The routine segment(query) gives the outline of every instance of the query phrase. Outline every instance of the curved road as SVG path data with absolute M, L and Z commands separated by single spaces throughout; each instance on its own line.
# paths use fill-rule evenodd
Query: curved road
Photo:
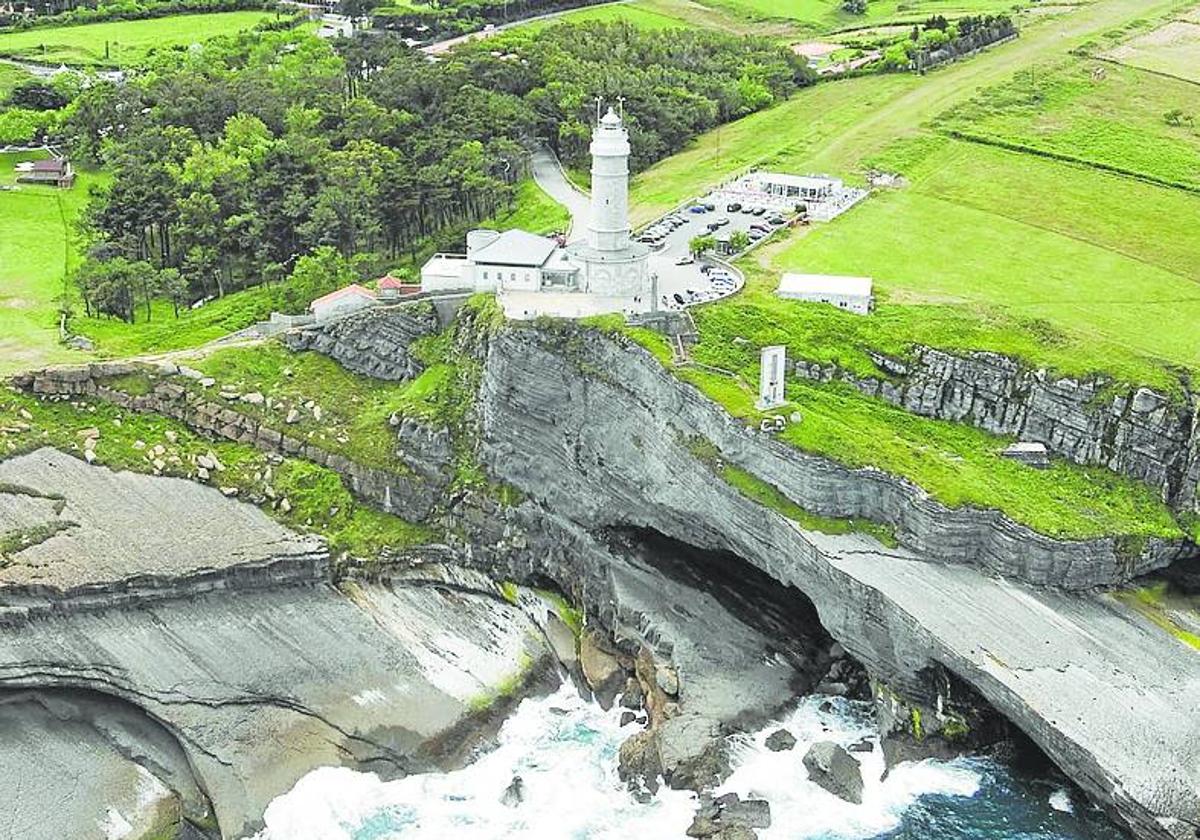
M 571 220 L 567 233 L 568 240 L 579 238 L 585 234 L 590 220 L 590 198 L 578 189 L 567 179 L 557 158 L 548 147 L 540 147 L 531 157 L 531 171 L 536 184 L 552 198 L 569 211 Z

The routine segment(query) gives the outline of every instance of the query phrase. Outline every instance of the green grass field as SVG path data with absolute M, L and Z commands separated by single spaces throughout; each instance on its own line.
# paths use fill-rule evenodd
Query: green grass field
M 951 18 L 971 14 L 990 14 L 1010 11 L 1028 4 L 1011 0 L 871 0 L 864 15 L 854 15 L 843 10 L 841 0 L 702 0 L 704 5 L 721 9 L 737 16 L 754 20 L 783 20 L 798 23 L 815 32 L 826 32 L 903 22 L 922 21 L 932 15 L 941 14 Z
M 602 22 L 606 23 L 623 22 L 646 30 L 659 30 L 677 28 L 700 28 L 704 25 L 677 15 L 674 3 L 650 0 L 651 2 L 609 5 L 580 9 L 555 18 L 532 21 L 522 29 L 536 31 L 561 23 Z
M 490 227 L 500 230 L 511 228 L 519 228 L 539 234 L 549 234 L 565 230 L 569 224 L 570 219 L 567 209 L 556 202 L 540 188 L 532 178 L 526 178 L 517 184 L 512 209 L 481 222 L 480 227 Z
M 166 49 L 200 43 L 214 37 L 233 34 L 251 28 L 258 23 L 274 16 L 259 11 L 238 11 L 184 15 L 161 18 L 100 23 L 0 33 L 0 55 L 39 62 L 80 66 L 97 66 L 118 67 L 137 63 L 152 49 Z
M 1164 115 L 1176 109 L 1185 117 L 1200 118 L 1200 85 L 1096 60 L 1073 58 L 1024 70 L 1007 83 L 989 88 L 936 121 L 937 128 L 985 141 L 1026 148 L 1160 181 L 1200 190 L 1200 124 L 1169 125 Z M 1194 57 L 1200 65 L 1200 51 Z
M 0 62 L 0 107 L 4 104 L 10 94 L 17 86 L 34 78 L 29 72 L 19 67 L 6 63 Z
M 704 134 L 682 152 L 660 162 L 634 177 L 630 189 L 632 223 L 636 227 L 751 166 L 788 171 L 804 171 L 805 162 L 840 134 L 920 85 L 920 80 L 910 75 L 880 75 L 826 83 L 802 90 L 783 103 Z
M 69 351 L 58 343 L 58 307 L 64 293 L 66 272 L 78 258 L 73 224 L 86 203 L 90 186 L 101 182 L 104 176 L 91 172 L 80 172 L 74 187 L 69 190 L 15 184 L 14 165 L 18 162 L 46 155 L 30 153 L 0 153 L 0 187 L 10 187 L 0 190 L 0 354 L 0 375 L 27 367 L 80 358 L 80 354 Z

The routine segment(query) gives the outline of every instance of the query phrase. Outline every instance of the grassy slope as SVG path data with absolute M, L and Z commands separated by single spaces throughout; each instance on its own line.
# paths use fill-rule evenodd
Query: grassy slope
M 569 214 L 566 208 L 556 202 L 537 185 L 531 177 L 521 181 L 516 188 L 514 207 L 509 211 L 482 221 L 479 226 L 503 230 L 511 228 L 519 228 L 539 234 L 549 234 L 565 230 L 569 223 Z
M 233 293 L 195 310 L 184 309 L 176 319 L 172 305 L 157 301 L 152 307 L 150 321 L 144 320 L 145 311 L 139 308 L 136 322 L 131 325 L 114 318 L 102 317 L 87 318 L 80 314 L 72 320 L 72 331 L 95 341 L 98 355 L 107 358 L 122 357 L 165 352 L 199 346 L 266 319 L 270 313 L 269 291 L 261 286 Z
M 250 347 L 219 350 L 194 363 L 195 367 L 217 380 L 219 385 L 230 385 L 243 393 L 257 391 L 272 398 L 272 406 L 239 404 L 238 410 L 258 417 L 268 425 L 321 448 L 344 455 L 364 465 L 404 472 L 408 470 L 395 455 L 395 435 L 388 423 L 389 415 L 403 407 L 407 384 L 385 382 L 351 373 L 327 357 L 314 352 L 292 353 L 276 341 Z M 320 420 L 304 405 L 311 401 L 321 410 Z M 297 411 L 298 421 L 286 425 L 285 419 L 293 408 Z
M 1190 115 L 1200 115 L 1200 86 L 1140 70 L 1076 57 L 1061 61 L 1028 69 L 1007 83 L 991 88 L 936 121 L 937 126 L 976 138 L 1020 146 L 1200 190 L 1200 128 L 1192 126 L 1169 126 L 1163 115 L 1176 108 Z M 1095 70 L 1103 71 L 1103 76 L 1092 77 Z
M 22 68 L 0 62 L 0 104 L 2 104 L 17 86 L 34 78 L 32 74 Z
M 0 33 L 0 55 L 50 63 L 63 63 L 82 66 L 122 66 L 141 60 L 151 49 L 190 45 L 215 37 L 248 29 L 271 16 L 258 11 L 233 12 L 184 15 L 163 18 L 99 23 L 73 26 Z M 109 49 L 105 55 L 106 42 Z
M 58 344 L 57 311 L 64 289 L 64 273 L 78 258 L 73 225 L 86 201 L 89 187 L 100 182 L 104 176 L 90 172 L 80 172 L 75 186 L 69 190 L 23 185 L 11 190 L 0 190 L 0 375 L 22 368 L 79 357 Z M 14 163 L 45 155 L 30 153 L 0 153 L 0 186 L 14 184 Z
M 913 481 L 948 506 L 971 506 L 999 510 L 1042 533 L 1075 540 L 1112 534 L 1180 536 L 1183 530 L 1150 488 L 1102 469 L 1086 468 L 1060 461 L 1043 471 L 1003 458 L 999 452 L 1008 441 L 961 424 L 922 418 L 858 394 L 847 386 L 818 386 L 794 381 L 786 390 L 791 404 L 780 413 L 801 410 L 802 422 L 789 424 L 781 439 L 803 450 L 825 455 L 851 467 L 874 466 Z M 753 421 L 762 415 L 754 408 L 755 391 L 748 383 L 757 381 L 757 358 L 739 368 L 740 380 L 693 368 L 680 369 L 679 375 L 725 406 L 733 415 Z
M 192 478 L 196 456 L 214 453 L 225 469 L 216 473 L 212 483 L 237 488 L 242 496 L 263 495 L 270 486 L 279 498 L 289 500 L 290 512 L 276 503 L 263 503 L 264 510 L 293 529 L 318 533 L 328 538 L 333 549 L 372 559 L 383 547 L 398 548 L 430 541 L 434 536 L 427 528 L 359 505 L 335 472 L 305 461 L 289 459 L 273 466 L 265 454 L 248 445 L 212 441 L 192 433 L 181 424 L 159 416 L 130 413 L 103 402 L 43 402 L 28 396 L 5 391 L 0 393 L 0 458 L 48 444 L 82 458 L 82 440 L 76 432 L 93 426 L 102 430 L 95 452 L 97 462 L 114 468 L 150 474 L 156 445 L 164 446 L 162 474 Z
M 922 21 L 934 14 L 956 17 L 968 14 L 980 14 L 1006 12 L 1026 4 L 1012 0 L 871 0 L 864 15 L 849 14 L 843 10 L 841 0 L 702 0 L 704 5 L 721 9 L 738 16 L 755 20 L 785 20 L 797 23 L 815 32 L 825 32 L 902 22 Z

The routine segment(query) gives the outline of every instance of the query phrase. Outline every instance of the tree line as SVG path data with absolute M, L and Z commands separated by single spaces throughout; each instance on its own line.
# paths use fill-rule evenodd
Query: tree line
M 259 9 L 269 10 L 277 8 L 276 0 L 27 0 L 23 3 L 0 4 L 0 29 L 24 30 L 34 28 L 43 28 L 118 20 L 148 19 L 190 13 L 204 13 Z
M 390 7 L 375 0 L 341 0 L 340 7 L 343 12 L 355 17 L 370 14 L 373 26 L 398 33 L 402 37 L 424 42 L 447 38 L 481 30 L 490 25 L 498 26 L 513 21 L 600 3 L 607 0 L 453 0 L 449 2 L 430 2 L 422 6 L 415 4 Z
M 512 204 L 515 184 L 526 175 L 529 149 L 544 139 L 571 165 L 585 163 L 596 97 L 624 96 L 638 169 L 676 151 L 701 131 L 772 104 L 813 78 L 795 55 L 768 42 L 704 32 L 646 32 L 622 25 L 555 26 L 536 34 L 510 33 L 459 50 L 435 64 L 390 36 L 325 42 L 300 32 L 269 31 L 217 39 L 200 48 L 155 54 L 143 71 L 123 83 L 97 81 L 81 91 L 65 110 L 64 133 L 77 159 L 102 164 L 114 177 L 91 200 L 82 226 L 91 248 L 76 277 L 88 310 L 133 321 L 155 296 L 180 305 L 263 283 L 284 283 L 305 255 L 322 248 L 367 270 L 381 270 L 439 247 L 459 247 L 463 231 Z

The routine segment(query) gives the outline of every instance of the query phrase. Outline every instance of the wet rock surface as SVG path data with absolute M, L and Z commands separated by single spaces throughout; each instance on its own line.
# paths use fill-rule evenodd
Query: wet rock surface
M 813 744 L 804 756 L 803 762 L 811 780 L 826 790 L 842 799 L 855 804 L 862 804 L 863 783 L 860 764 L 841 746 L 832 742 L 824 741 Z

